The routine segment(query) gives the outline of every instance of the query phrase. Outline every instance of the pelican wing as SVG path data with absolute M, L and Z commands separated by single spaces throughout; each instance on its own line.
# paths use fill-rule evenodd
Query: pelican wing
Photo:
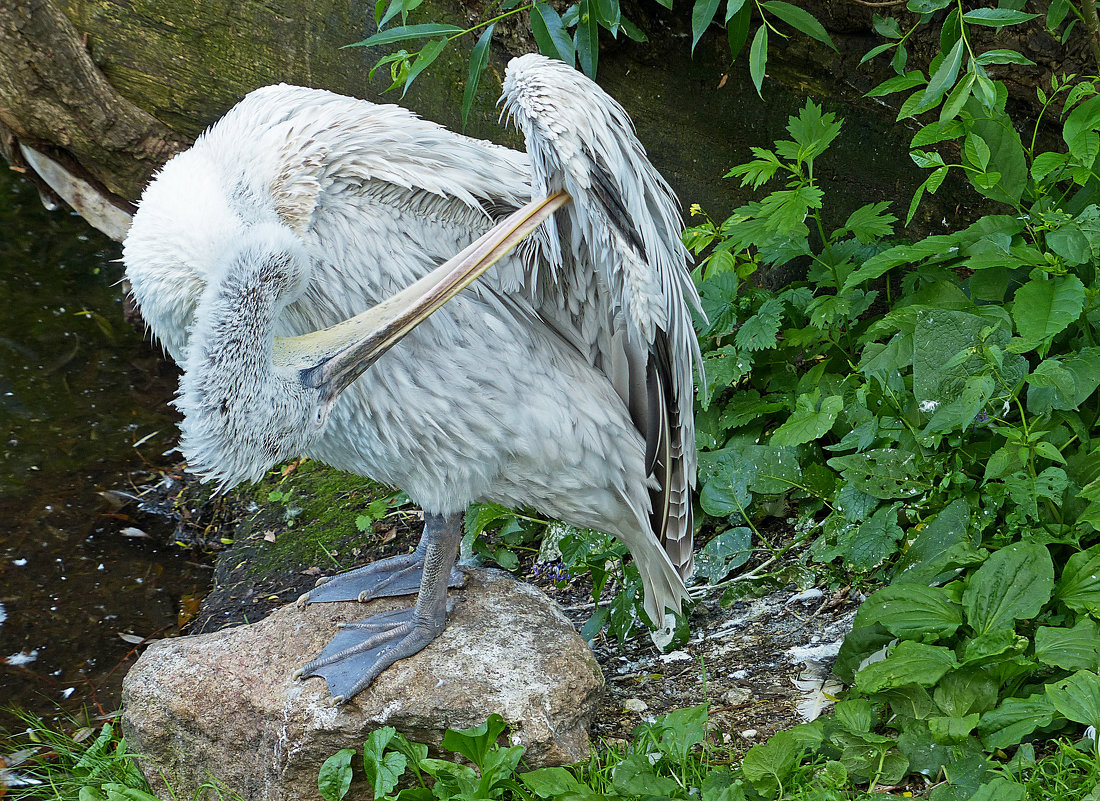
M 647 443 L 647 465 L 660 488 L 652 492 L 651 526 L 680 575 L 688 578 L 692 569 L 692 531 L 690 489 L 695 483 L 696 460 L 693 419 L 692 362 L 700 359 L 689 308 L 700 303 L 687 268 L 689 256 L 680 239 L 681 226 L 678 203 L 670 187 L 650 163 L 624 109 L 591 81 L 564 63 L 533 54 L 514 59 L 508 66 L 502 103 L 525 137 L 536 195 L 564 189 L 574 198 L 548 225 L 543 249 L 551 270 L 530 278 L 541 312 L 609 377 Z

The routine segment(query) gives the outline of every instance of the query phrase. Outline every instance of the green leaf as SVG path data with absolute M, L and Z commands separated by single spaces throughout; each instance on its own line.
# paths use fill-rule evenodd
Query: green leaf
M 755 480 L 755 466 L 748 462 L 739 454 L 730 454 L 723 462 L 716 466 L 712 475 L 703 479 L 699 500 L 704 512 L 710 516 L 722 518 L 743 514 L 753 498 L 748 486 Z
M 759 5 L 801 32 L 827 45 L 835 51 L 837 50 L 823 25 L 812 15 L 803 9 L 781 0 L 767 0 Z
M 554 9 L 544 2 L 540 2 L 535 4 L 530 16 L 530 20 L 532 31 L 540 52 L 544 55 L 557 58 L 573 67 L 576 61 L 573 42 L 560 17 Z
M 488 64 L 489 46 L 495 24 L 490 24 L 486 28 L 475 45 L 471 53 L 467 78 L 463 96 L 462 109 L 462 124 L 465 129 L 481 77 Z
M 766 742 L 752 746 L 745 755 L 742 762 L 742 770 L 757 791 L 769 795 L 783 783 L 796 767 L 802 747 L 790 731 L 779 731 Z
M 426 23 L 402 26 L 379 32 L 359 42 L 348 45 L 346 47 L 367 47 L 438 36 L 448 36 L 461 33 L 465 30 L 457 26 L 433 23 Z
M 963 20 L 968 23 L 998 28 L 1023 23 L 1040 15 L 1004 8 L 984 8 L 964 13 Z
M 939 67 L 931 77 L 928 85 L 920 100 L 922 106 L 938 101 L 955 83 L 962 60 L 965 41 L 961 38 L 943 59 Z
M 751 5 L 743 4 L 740 9 L 727 21 L 727 37 L 731 52 L 731 63 L 735 61 L 747 41 L 751 18 Z
M 875 449 L 862 453 L 830 458 L 827 463 L 830 467 L 841 472 L 845 479 L 861 491 L 880 499 L 911 498 L 931 489 L 921 465 L 913 453 L 897 449 Z
M 757 30 L 750 48 L 749 59 L 750 76 L 758 94 L 762 98 L 762 83 L 765 73 L 767 59 L 768 41 L 767 25 L 761 25 Z
M 819 393 L 815 391 L 810 395 L 798 395 L 795 412 L 778 428 L 772 433 L 771 444 L 778 446 L 797 446 L 813 441 L 825 435 L 833 426 L 844 405 L 841 396 L 828 396 L 822 400 L 818 409 L 817 398 Z
M 694 575 L 704 577 L 712 585 L 717 584 L 728 576 L 730 572 L 746 563 L 752 554 L 752 529 L 745 527 L 735 527 L 719 534 L 707 542 L 705 546 L 696 553 Z
M 785 304 L 779 299 L 772 297 L 763 302 L 755 315 L 746 320 L 738 330 L 735 339 L 735 343 L 738 348 L 749 351 L 757 351 L 775 346 L 777 334 L 781 325 Z
M 579 7 L 579 18 L 574 37 L 577 55 L 581 68 L 588 77 L 595 80 L 598 63 L 598 22 L 592 0 L 580 0 Z
M 953 635 L 963 621 L 961 606 L 953 601 L 943 589 L 915 584 L 895 584 L 876 591 L 866 600 L 857 613 L 854 626 L 858 627 L 879 623 L 896 636 L 903 639 L 933 641 Z
M 898 542 L 905 534 L 897 523 L 897 506 L 882 506 L 867 520 L 861 523 L 853 536 L 839 541 L 836 550 L 846 563 L 858 570 L 871 570 L 879 565 L 896 552 Z
M 980 716 L 977 712 L 962 717 L 934 716 L 928 719 L 930 730 L 936 742 L 944 745 L 959 744 L 965 742 L 970 733 L 978 724 Z
M 444 38 L 432 41 L 423 47 L 414 61 L 407 74 L 402 94 L 404 96 L 416 77 L 434 62 L 447 46 L 448 40 Z
M 1044 694 L 1038 693 L 1027 698 L 1010 697 L 1005 699 L 999 707 L 982 715 L 977 731 L 987 749 L 1006 748 L 1017 745 L 1036 729 L 1050 725 L 1054 716 L 1055 710 L 1049 699 Z
M 1094 620 L 1083 616 L 1073 628 L 1051 627 L 1039 627 L 1035 634 L 1035 658 L 1042 663 L 1069 671 L 1100 669 L 1100 628 Z
M 968 623 L 979 635 L 996 629 L 1011 628 L 1016 620 L 1034 618 L 1051 598 L 1053 587 L 1053 564 L 1048 549 L 1044 546 L 1032 543 L 1017 543 L 998 550 L 969 578 L 963 598 Z
M 324 761 L 319 771 L 318 778 L 318 789 L 324 801 L 341 801 L 348 792 L 352 779 L 351 761 L 356 752 L 352 749 L 341 749 Z
M 691 54 L 693 54 L 698 41 L 714 19 L 721 0 L 696 0 L 691 14 L 692 34 Z
M 442 746 L 449 750 L 462 754 L 480 769 L 485 763 L 488 754 L 496 745 L 497 740 L 507 727 L 507 722 L 498 714 L 492 713 L 483 724 L 460 730 L 447 729 L 442 740 Z
M 844 225 L 861 244 L 868 244 L 876 240 L 889 236 L 893 233 L 893 224 L 898 219 L 892 214 L 882 212 L 890 205 L 890 200 L 862 206 L 854 211 L 848 218 Z
M 1030 280 L 1015 293 L 1012 313 L 1018 333 L 1030 349 L 1055 336 L 1077 320 L 1084 307 L 1086 293 L 1083 283 L 1077 276 L 1069 275 Z
M 922 585 L 936 583 L 938 578 L 951 567 L 951 558 L 958 552 L 951 549 L 967 543 L 970 512 L 969 503 L 963 498 L 957 498 L 941 510 L 932 521 L 922 527 L 896 565 L 893 582 Z
M 888 79 L 865 94 L 869 97 L 877 97 L 908 90 L 928 83 L 922 72 L 915 70 L 901 75 Z
M 1014 50 L 1004 49 L 995 49 L 981 53 L 974 61 L 979 65 L 984 66 L 994 64 L 1011 64 L 1032 66 L 1036 63 Z
M 612 786 L 618 793 L 628 796 L 639 796 L 644 795 L 667 796 L 679 789 L 678 783 L 670 778 L 656 775 L 651 764 L 644 754 L 631 754 L 616 765 L 612 774 Z
M 1046 692 L 1048 698 L 1060 714 L 1068 719 L 1089 726 L 1100 728 L 1100 677 L 1095 672 L 1082 670 L 1067 678 L 1053 684 L 1048 684 Z
M 407 758 L 403 753 L 386 752 L 386 747 L 394 737 L 396 729 L 386 726 L 371 732 L 364 744 L 364 772 L 376 798 L 389 794 L 397 784 L 407 765 Z
M 863 693 L 873 693 L 888 688 L 914 684 L 924 687 L 932 687 L 950 670 L 958 667 L 958 663 L 951 649 L 906 640 L 897 644 L 884 660 L 867 665 L 855 675 L 855 687 Z
M 1055 598 L 1074 611 L 1100 613 L 1100 544 L 1069 556 L 1055 589 Z

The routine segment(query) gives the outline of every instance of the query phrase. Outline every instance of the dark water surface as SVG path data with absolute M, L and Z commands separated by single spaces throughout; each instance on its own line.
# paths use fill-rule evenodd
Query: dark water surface
M 123 319 L 118 246 L 69 213 L 45 211 L 31 185 L 0 164 L 0 502 L 0 707 L 15 706 L 45 716 L 57 715 L 59 703 L 66 711 L 110 711 L 117 707 L 122 675 L 132 662 L 134 646 L 119 635 L 158 636 L 174 633 L 181 596 L 206 591 L 210 571 L 167 548 L 158 553 L 147 541 L 122 534 L 132 523 L 100 494 L 146 480 L 176 436 L 166 404 L 175 381 L 139 333 Z M 16 725 L 7 709 L 0 711 L 0 729 Z

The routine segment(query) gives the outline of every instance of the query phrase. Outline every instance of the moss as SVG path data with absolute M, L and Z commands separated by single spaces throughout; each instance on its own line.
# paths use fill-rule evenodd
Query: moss
M 407 551 L 415 537 L 415 515 L 410 507 L 406 513 L 386 516 L 385 522 L 361 532 L 356 520 L 362 516 L 374 518 L 408 502 L 393 489 L 361 477 L 331 469 L 318 462 L 302 461 L 279 468 L 258 484 L 238 488 L 225 499 L 232 521 L 220 523 L 219 532 L 227 547 L 219 554 L 215 568 L 214 586 L 192 628 L 192 632 L 210 631 L 239 622 L 255 621 L 274 608 L 292 600 L 312 586 L 320 575 L 332 574 L 369 560 Z

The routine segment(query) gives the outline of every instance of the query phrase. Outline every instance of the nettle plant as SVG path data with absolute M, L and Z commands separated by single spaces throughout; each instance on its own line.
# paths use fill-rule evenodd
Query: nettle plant
M 780 734 L 771 749 L 813 752 L 870 785 L 895 782 L 910 772 L 946 777 L 970 795 L 994 779 L 989 755 L 1033 739 L 1100 725 L 1100 544 L 1100 464 L 1100 442 L 1092 439 L 1098 416 L 1100 295 L 1095 267 L 1100 261 L 1100 99 L 1095 82 L 1070 76 L 1039 95 L 1045 115 L 1060 114 L 1062 145 L 1040 150 L 1038 121 L 1025 144 L 1006 113 L 1004 85 L 993 81 L 991 95 L 974 92 L 950 106 L 950 86 L 923 110 L 941 112 L 913 138 L 912 157 L 931 171 L 909 210 L 955 171 L 987 200 L 988 213 L 958 230 L 912 242 L 891 242 L 897 220 L 883 203 L 864 205 L 830 231 L 813 167 L 841 131 L 841 121 L 810 102 L 789 123 L 790 139 L 752 150 L 754 158 L 728 173 L 755 189 L 782 185 L 718 223 L 709 219 L 685 232 L 685 242 L 702 258 L 696 274 L 710 324 L 702 331 L 708 380 L 700 389 L 701 507 L 725 527 L 706 548 L 742 553 L 751 514 L 792 514 L 797 528 L 817 534 L 808 554 L 817 562 L 833 562 L 891 581 L 862 605 L 835 669 L 853 688 L 835 718 Z M 759 277 L 794 272 L 805 277 L 775 290 Z M 1011 781 L 1003 775 L 974 797 L 1003 797 Z M 1013 769 L 1024 769 L 1034 751 L 1017 748 Z

